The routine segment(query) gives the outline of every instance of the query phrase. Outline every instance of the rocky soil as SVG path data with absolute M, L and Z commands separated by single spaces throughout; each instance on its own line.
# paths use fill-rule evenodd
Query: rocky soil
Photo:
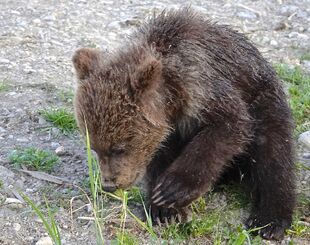
M 80 47 L 96 47 L 106 50 L 115 49 L 129 33 L 147 17 L 165 8 L 175 8 L 189 3 L 189 1 L 163 0 L 152 1 L 124 0 L 115 1 L 93 0 L 27 0 L 1 0 L 0 7 L 0 80 L 10 86 L 4 91 L 0 92 L 0 179 L 3 184 L 0 190 L 0 244 L 34 244 L 41 238 L 47 236 L 42 223 L 25 204 L 19 202 L 18 190 L 27 194 L 38 204 L 43 203 L 43 195 L 46 195 L 51 204 L 59 207 L 56 218 L 60 226 L 63 244 L 95 244 L 92 222 L 78 219 L 78 215 L 70 216 L 70 200 L 80 194 L 78 189 L 67 185 L 55 184 L 35 178 L 26 173 L 13 169 L 7 159 L 7 154 L 17 147 L 22 148 L 32 146 L 53 151 L 64 145 L 65 153 L 61 155 L 61 161 L 51 174 L 65 179 L 77 185 L 83 185 L 87 176 L 87 168 L 84 144 L 78 134 L 64 136 L 55 128 L 49 129 L 49 124 L 39 115 L 38 111 L 45 108 L 71 106 L 70 101 L 64 101 L 61 95 L 64 91 L 71 91 L 75 87 L 71 58 L 75 50 Z M 278 62 L 301 66 L 305 71 L 310 72 L 310 62 L 301 59 L 302 55 L 309 52 L 310 48 L 310 4 L 309 0 L 228 0 L 206 1 L 195 0 L 190 2 L 192 6 L 217 22 L 231 25 L 236 29 L 246 33 L 251 40 L 257 45 L 267 59 L 274 63 Z M 298 179 L 299 192 L 303 191 L 309 199 L 310 172 L 304 169 Z M 302 147 L 298 155 L 301 161 L 310 166 L 310 151 Z M 83 205 L 83 200 L 78 198 L 73 204 L 78 207 Z M 305 244 L 310 241 L 296 239 L 296 244 Z M 83 212 L 86 217 L 89 210 L 85 207 Z M 288 238 L 282 244 L 288 244 Z

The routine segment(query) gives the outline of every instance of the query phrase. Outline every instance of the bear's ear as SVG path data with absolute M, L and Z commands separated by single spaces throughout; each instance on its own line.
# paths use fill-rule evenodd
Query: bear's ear
M 77 50 L 74 55 L 72 59 L 78 78 L 82 80 L 88 78 L 91 74 L 96 72 L 100 67 L 102 62 L 102 55 L 100 51 L 95 49 L 87 48 L 82 48 L 78 50 Z
M 156 89 L 159 85 L 161 79 L 162 71 L 162 62 L 153 57 L 150 57 L 143 61 L 143 63 L 138 68 L 135 73 L 131 80 L 131 86 L 132 90 L 139 93 L 143 93 L 147 91 L 151 91 Z

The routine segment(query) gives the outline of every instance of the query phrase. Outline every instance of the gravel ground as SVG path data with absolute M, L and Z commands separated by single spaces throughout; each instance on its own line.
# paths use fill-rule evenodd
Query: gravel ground
M 42 202 L 42 194 L 46 194 L 51 201 L 55 197 L 55 203 L 64 202 L 57 213 L 64 244 L 95 244 L 94 233 L 91 223 L 79 220 L 75 216 L 71 219 L 69 211 L 69 202 L 72 197 L 79 195 L 79 191 L 74 188 L 42 181 L 12 169 L 7 160 L 7 155 L 13 148 L 33 146 L 53 151 L 60 146 L 64 146 L 66 153 L 61 158 L 61 162 L 52 173 L 76 184 L 82 184 L 88 174 L 83 143 L 78 135 L 67 137 L 59 133 L 58 129 L 44 130 L 49 124 L 39 116 L 38 111 L 43 108 L 64 106 L 65 102 L 60 97 L 62 91 L 71 91 L 75 85 L 71 60 L 72 55 L 77 48 L 88 46 L 109 50 L 113 49 L 137 26 L 148 16 L 165 8 L 175 8 L 189 3 L 189 1 L 164 0 L 150 1 L 127 0 L 121 1 L 85 0 L 1 0 L 0 7 L 0 80 L 10 85 L 6 91 L 0 92 L 0 180 L 4 183 L 0 193 L 0 200 L 16 197 L 15 189 L 22 190 L 38 203 Z M 199 1 L 190 1 L 193 7 L 219 23 L 228 24 L 247 34 L 263 53 L 266 58 L 272 62 L 279 62 L 302 66 L 305 71 L 310 72 L 310 61 L 302 61 L 301 56 L 310 50 L 309 44 L 310 0 L 233 0 Z M 0 205 L 0 244 L 33 244 L 46 234 L 39 219 L 24 205 L 15 203 L 14 205 Z M 309 191 L 305 194 L 309 198 L 310 171 L 303 171 L 299 178 L 299 192 L 305 189 Z M 309 150 L 303 149 L 299 156 L 309 165 Z M 306 244 L 308 241 L 296 239 L 296 244 Z M 287 238 L 282 244 L 288 244 Z M 82 200 L 78 200 L 82 206 Z

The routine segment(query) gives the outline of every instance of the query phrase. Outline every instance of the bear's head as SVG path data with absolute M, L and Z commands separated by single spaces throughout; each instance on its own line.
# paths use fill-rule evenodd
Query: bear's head
M 77 74 L 78 82 L 74 102 L 76 118 L 81 132 L 86 135 L 86 128 L 89 132 L 91 147 L 97 154 L 100 166 L 103 185 L 105 190 L 112 191 L 118 188 L 126 188 L 130 186 L 143 174 L 146 167 L 150 162 L 154 154 L 169 133 L 169 126 L 164 109 L 164 89 L 162 85 L 162 62 L 153 55 L 152 51 L 141 48 L 137 48 L 128 53 L 120 53 L 111 57 L 95 49 L 84 48 L 77 51 L 73 57 L 73 63 Z

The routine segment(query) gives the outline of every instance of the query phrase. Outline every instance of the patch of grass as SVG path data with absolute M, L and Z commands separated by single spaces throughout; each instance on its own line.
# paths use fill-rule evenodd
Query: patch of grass
M 295 121 L 296 125 L 296 132 L 300 133 L 304 131 L 310 130 L 309 116 L 310 114 L 310 76 L 302 71 L 298 66 L 292 68 L 285 64 L 276 64 L 275 68 L 280 78 L 289 83 L 289 101 Z
M 9 161 L 15 166 L 13 167 L 19 168 L 23 165 L 29 169 L 32 170 L 46 171 L 48 172 L 52 170 L 54 166 L 58 163 L 59 159 L 57 155 L 53 153 L 48 151 L 30 147 L 31 148 L 20 149 L 16 149 L 12 151 L 9 155 Z
M 145 198 L 141 192 L 139 188 L 135 186 L 131 188 L 128 192 L 128 202 L 131 203 L 140 203 L 141 201 L 141 196 L 144 201 L 145 199 Z
M 64 108 L 56 108 L 58 109 L 53 109 L 47 110 L 47 109 L 40 111 L 40 113 L 46 120 L 50 122 L 56 127 L 60 129 L 62 133 L 66 135 L 71 134 L 75 131 L 77 130 L 77 126 L 75 118 L 73 112 L 70 111 Z
M 248 206 L 250 202 L 249 196 L 247 194 L 245 190 L 243 190 L 241 186 L 237 184 L 231 184 L 227 185 L 224 185 L 220 187 L 225 191 L 228 201 L 232 207 L 237 208 L 244 208 Z
M 306 171 L 310 171 L 310 167 L 306 164 L 299 162 L 298 161 L 295 165 L 297 170 Z
M 69 91 L 61 90 L 60 91 L 58 95 L 61 101 L 65 102 L 63 103 L 71 104 L 73 101 L 74 96 L 74 92 L 73 91 Z
M 192 221 L 184 224 L 176 223 L 178 224 L 172 224 L 167 227 L 163 232 L 162 237 L 163 235 L 163 238 L 168 240 L 170 239 L 177 240 L 177 241 L 189 239 L 190 237 L 194 237 L 195 238 L 212 234 L 214 230 L 214 226 L 215 228 L 219 222 L 219 214 L 217 213 L 210 213 L 202 217 L 194 216 Z
M 2 189 L 4 185 L 3 181 L 1 179 L 0 181 L 0 189 Z
M 305 222 L 300 220 L 300 216 L 298 215 L 297 214 L 294 218 L 293 222 L 290 228 L 290 229 L 287 230 L 287 234 L 294 237 L 306 238 L 310 238 L 310 230 L 309 223 Z
M 117 236 L 116 240 L 111 241 L 111 245 L 118 245 L 122 244 L 127 245 L 137 245 L 141 244 L 137 238 L 133 235 L 127 232 L 123 233 L 118 233 Z
M 10 86 L 7 84 L 6 80 L 2 80 L 4 81 L 0 81 L 0 92 L 3 92 L 8 90 Z
M 310 53 L 308 52 L 306 53 L 301 56 L 301 60 L 305 60 L 310 61 Z

